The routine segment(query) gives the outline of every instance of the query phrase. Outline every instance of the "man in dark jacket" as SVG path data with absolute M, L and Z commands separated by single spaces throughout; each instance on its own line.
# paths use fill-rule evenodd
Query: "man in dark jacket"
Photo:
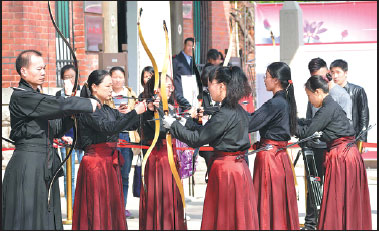
M 341 59 L 337 59 L 331 63 L 330 68 L 334 82 L 344 88 L 349 94 L 352 100 L 352 119 L 355 131 L 357 136 L 361 131 L 367 129 L 369 122 L 369 112 L 367 96 L 363 87 L 347 82 L 347 78 L 348 66 L 347 62 Z M 367 133 L 360 137 L 359 141 L 367 142 Z
M 173 58 L 173 68 L 174 82 L 175 90 L 174 94 L 177 101 L 182 110 L 189 110 L 191 107 L 191 105 L 188 99 L 187 99 L 183 96 L 182 77 L 184 75 L 194 75 L 193 63 L 192 58 L 193 54 L 192 49 L 194 45 L 194 39 L 192 38 L 186 38 L 184 42 L 184 47 L 182 51 Z

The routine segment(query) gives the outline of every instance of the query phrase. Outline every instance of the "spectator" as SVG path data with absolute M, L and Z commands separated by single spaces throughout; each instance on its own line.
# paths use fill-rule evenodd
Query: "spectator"
M 191 104 L 188 99 L 183 96 L 182 77 L 188 75 L 192 76 L 196 81 L 196 77 L 194 76 L 195 72 L 192 58 L 193 54 L 192 50 L 194 45 L 194 38 L 186 38 L 184 42 L 184 47 L 182 51 L 173 58 L 173 69 L 174 81 L 175 91 L 174 96 L 179 105 L 181 109 L 185 111 L 191 109 Z
M 111 76 L 112 80 L 112 89 L 113 87 L 112 96 L 115 108 L 121 113 L 125 114 L 133 110 L 136 103 L 135 99 L 122 98 L 125 97 L 136 97 L 136 95 L 131 88 L 125 86 L 125 82 L 127 82 L 125 78 L 125 72 L 123 68 L 119 67 L 112 67 L 109 72 Z M 124 197 L 124 207 L 126 207 L 127 201 L 129 182 L 129 176 L 131 168 L 133 157 L 133 152 L 131 148 L 118 148 L 124 158 L 125 162 L 121 169 L 122 180 Z M 119 133 L 119 139 L 125 140 L 127 142 L 135 142 L 135 139 L 130 139 L 135 137 L 135 131 L 126 131 L 126 130 Z M 129 210 L 125 210 L 125 214 L 128 218 L 132 216 Z
M 63 84 L 64 88 L 56 92 L 56 96 L 64 96 L 66 97 L 71 95 L 74 84 L 75 78 L 76 73 L 74 65 L 69 64 L 62 67 L 61 72 L 60 70 L 61 76 L 62 81 L 63 79 Z M 76 153 L 79 165 L 81 161 L 84 154 L 84 151 L 80 149 L 74 149 L 71 154 L 72 168 L 71 177 L 72 175 L 72 207 L 74 203 L 75 189 L 75 155 Z M 65 144 L 71 145 L 75 135 L 72 128 L 59 140 Z M 63 161 L 65 159 L 67 150 L 65 146 L 62 146 L 60 149 L 61 156 Z M 64 177 L 64 190 L 66 199 L 67 201 L 67 172 Z M 79 85 L 77 90 L 80 90 Z
M 347 82 L 348 67 L 348 63 L 341 59 L 337 59 L 331 63 L 330 68 L 333 77 L 333 81 L 346 90 L 350 96 L 352 100 L 352 118 L 353 124 L 355 131 L 355 137 L 363 130 L 368 128 L 369 122 L 369 115 L 368 100 L 364 88 L 354 84 Z M 363 134 L 359 141 L 367 142 L 367 133 Z
M 219 65 L 221 62 L 221 56 L 219 52 L 215 49 L 210 49 L 207 53 L 207 63 L 209 63 L 213 65 Z

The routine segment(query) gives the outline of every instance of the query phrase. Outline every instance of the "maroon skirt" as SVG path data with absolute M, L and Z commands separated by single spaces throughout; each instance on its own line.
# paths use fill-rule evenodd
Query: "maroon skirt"
M 94 144 L 87 147 L 78 171 L 73 214 L 72 230 L 127 230 L 127 226 L 125 214 L 122 181 L 120 169 L 124 162 L 122 157 L 116 147 L 117 143 L 104 143 L 100 144 Z
M 245 152 L 224 152 L 216 151 L 213 163 L 209 175 L 208 183 L 205 196 L 202 219 L 201 230 L 259 230 L 255 193 L 252 179 L 250 171 L 244 158 L 236 159 L 239 155 L 245 154 Z
M 146 193 L 142 185 L 141 188 L 139 214 L 139 230 L 186 230 L 187 226 L 184 220 L 184 213 L 182 201 L 179 190 L 174 179 L 169 165 L 166 141 L 161 139 L 162 143 L 158 142 L 152 151 L 146 164 L 144 177 L 146 188 Z M 174 160 L 177 166 L 177 158 L 175 150 L 175 140 L 173 140 Z
M 324 165 L 325 167 L 325 174 L 323 195 L 318 226 L 318 230 L 371 230 L 372 228 L 370 200 L 366 170 L 364 164 L 363 160 L 354 141 L 354 137 L 343 137 L 333 141 L 331 144 L 327 144 L 330 151 L 326 152 Z M 353 146 L 347 149 L 347 143 L 353 143 Z
M 269 143 L 275 147 L 271 150 L 259 152 L 256 156 L 254 166 L 254 173 L 253 177 L 254 187 L 257 193 L 257 205 L 260 230 L 299 230 L 299 220 L 296 193 L 294 178 L 289 158 L 286 150 L 277 151 L 280 147 L 284 147 L 289 143 L 286 141 L 277 141 L 265 139 L 262 139 L 259 145 L 264 146 Z

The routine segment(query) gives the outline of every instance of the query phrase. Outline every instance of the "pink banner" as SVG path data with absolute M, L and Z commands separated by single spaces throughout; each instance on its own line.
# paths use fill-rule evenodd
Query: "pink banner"
M 321 3 L 299 3 L 302 10 L 304 34 L 304 43 L 365 43 L 369 42 L 373 43 L 377 42 L 377 1 L 366 1 L 364 2 L 343 2 Z M 255 27 L 256 33 L 256 45 L 272 44 L 270 33 L 272 30 L 276 43 L 280 43 L 279 15 L 283 4 L 256 4 L 256 23 Z

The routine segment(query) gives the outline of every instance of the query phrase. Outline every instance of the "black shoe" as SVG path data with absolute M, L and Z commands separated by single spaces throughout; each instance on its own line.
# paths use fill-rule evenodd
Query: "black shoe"
M 307 225 L 308 226 L 305 226 L 299 230 L 316 230 L 316 227 L 311 226 Z

